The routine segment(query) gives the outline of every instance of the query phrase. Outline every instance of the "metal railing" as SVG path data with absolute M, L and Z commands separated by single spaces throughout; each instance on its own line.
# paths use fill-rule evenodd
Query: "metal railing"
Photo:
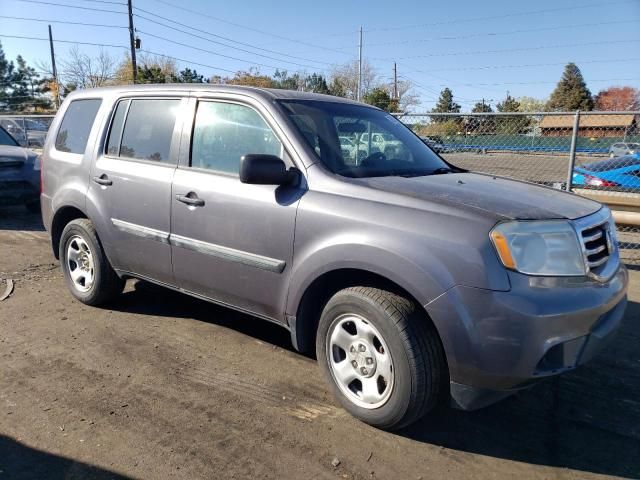
M 519 179 L 569 191 L 607 203 L 614 212 L 623 259 L 630 263 L 640 263 L 640 112 L 579 112 L 535 112 L 531 113 L 513 112 L 460 114 L 452 113 L 396 114 L 398 118 L 406 124 L 445 159 L 454 165 L 470 170 Z

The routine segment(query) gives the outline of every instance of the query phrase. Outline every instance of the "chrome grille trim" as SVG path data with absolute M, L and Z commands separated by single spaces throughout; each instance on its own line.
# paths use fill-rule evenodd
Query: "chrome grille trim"
M 612 240 L 612 236 L 610 230 L 611 213 L 608 207 L 604 206 L 599 211 L 586 217 L 580 218 L 572 222 L 576 231 L 582 251 L 586 274 L 590 277 L 598 281 L 603 282 L 609 280 L 618 269 L 619 265 L 619 257 L 616 244 Z

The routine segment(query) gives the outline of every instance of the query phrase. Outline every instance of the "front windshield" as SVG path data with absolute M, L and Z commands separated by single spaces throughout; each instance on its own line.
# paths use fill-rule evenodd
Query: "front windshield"
M 369 107 L 345 103 L 321 101 L 297 100 L 287 100 L 280 102 L 291 120 L 325 166 L 334 173 L 349 177 L 406 176 L 418 176 L 450 172 L 452 168 L 440 158 L 422 141 L 400 122 L 388 113 Z

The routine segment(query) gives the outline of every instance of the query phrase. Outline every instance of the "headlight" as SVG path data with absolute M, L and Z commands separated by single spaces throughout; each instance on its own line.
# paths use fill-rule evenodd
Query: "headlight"
M 41 157 L 39 154 L 35 159 L 33 169 L 36 171 L 40 171 L 41 169 Z
M 530 275 L 561 276 L 580 276 L 586 274 L 585 265 L 580 244 L 576 233 L 570 222 L 554 220 L 550 221 L 519 221 L 507 222 L 499 224 L 489 233 L 500 259 L 505 267 Z

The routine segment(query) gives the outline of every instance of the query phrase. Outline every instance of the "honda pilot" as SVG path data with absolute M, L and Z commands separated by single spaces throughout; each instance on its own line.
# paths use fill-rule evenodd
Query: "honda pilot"
M 383 110 L 345 99 L 317 94 L 234 86 L 148 85 L 76 91 L 68 96 L 53 122 L 43 153 L 42 216 L 71 294 L 86 305 L 102 305 L 117 298 L 129 277 L 147 281 L 270 321 L 288 330 L 296 350 L 313 353 L 338 401 L 354 416 L 381 429 L 397 429 L 417 420 L 443 399 L 464 410 L 486 406 L 539 380 L 571 370 L 592 358 L 611 338 L 621 322 L 626 305 L 627 271 L 620 261 L 613 218 L 608 208 L 591 200 L 543 186 L 462 170 L 442 159 L 409 128 Z M 394 147 L 382 149 L 372 140 L 379 137 Z

